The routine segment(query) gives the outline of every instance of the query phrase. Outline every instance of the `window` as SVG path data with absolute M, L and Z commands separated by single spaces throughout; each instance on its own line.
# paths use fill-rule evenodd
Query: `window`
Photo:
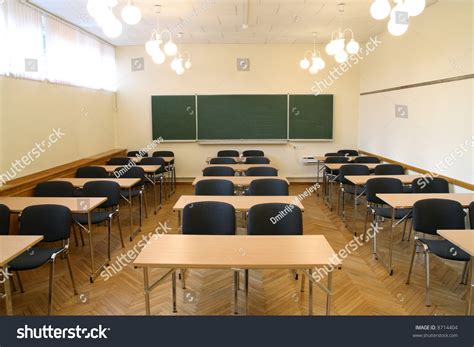
M 98 89 L 115 90 L 115 48 L 59 20 L 48 15 L 44 15 L 37 10 L 21 3 L 17 0 L 10 0 L 0 5 L 0 73 L 11 76 L 39 80 L 46 80 L 53 83 L 59 83 Z

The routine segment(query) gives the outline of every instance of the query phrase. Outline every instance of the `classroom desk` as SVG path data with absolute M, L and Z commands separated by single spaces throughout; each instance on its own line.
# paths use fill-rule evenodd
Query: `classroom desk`
M 146 314 L 150 316 L 150 292 L 171 273 L 172 279 L 173 312 L 177 312 L 176 305 L 176 269 L 194 268 L 231 269 L 301 269 L 309 281 L 309 288 L 308 313 L 312 316 L 313 306 L 313 284 L 317 285 L 327 293 L 326 308 L 326 315 L 330 314 L 332 294 L 332 274 L 328 271 L 327 287 L 315 279 L 311 274 L 313 269 L 318 266 L 327 265 L 339 266 L 338 260 L 332 257 L 336 254 L 323 235 L 280 236 L 244 236 L 234 235 L 230 236 L 208 235 L 176 235 L 166 234 L 151 239 L 134 261 L 134 266 L 143 268 L 145 303 Z M 165 275 L 150 285 L 149 280 L 149 268 L 163 268 L 170 269 Z M 234 271 L 234 313 L 238 313 L 237 287 L 238 277 L 238 272 Z M 245 286 L 246 308 L 248 299 L 248 271 L 245 271 Z M 244 257 L 241 250 L 245 250 Z
M 105 197 L 97 197 L 93 198 L 85 197 L 0 197 L 0 204 L 3 204 L 9 207 L 11 213 L 21 213 L 25 208 L 36 205 L 50 204 L 61 205 L 70 209 L 72 213 L 81 214 L 87 214 L 88 223 L 87 227 L 82 227 L 87 233 L 89 237 L 90 264 L 91 268 L 90 279 L 92 283 L 101 270 L 105 267 L 106 263 L 104 263 L 96 269 L 93 250 L 91 216 L 91 212 L 107 200 Z
M 404 184 L 410 184 L 416 179 L 425 177 L 424 175 L 418 174 L 411 175 L 361 175 L 353 176 L 349 175 L 344 178 L 352 183 L 357 186 L 366 186 L 368 179 L 379 178 L 394 178 L 400 180 Z M 355 195 L 354 199 L 354 203 L 353 218 L 354 216 L 353 225 L 353 230 L 356 234 L 355 225 L 356 221 L 357 205 L 359 198 L 365 194 L 366 189 L 364 188 L 359 195 Z M 343 209 L 343 221 L 346 221 L 345 217 L 345 213 Z
M 389 241 L 389 255 L 388 264 L 381 258 L 379 257 L 391 276 L 393 273 L 392 262 L 393 240 L 393 231 L 395 226 L 394 222 L 395 209 L 412 208 L 417 201 L 427 199 L 446 199 L 459 202 L 466 209 L 473 200 L 474 202 L 474 193 L 397 193 L 395 194 L 377 194 L 375 195 L 392 208 L 391 223 Z M 374 254 L 377 256 L 376 250 L 374 246 Z
M 323 165 L 326 159 L 330 157 L 327 156 L 319 155 L 315 156 L 312 157 L 316 160 L 317 166 L 317 180 L 318 184 L 320 180 L 320 173 L 324 167 L 324 165 Z M 348 159 L 349 157 L 349 161 L 353 161 L 354 159 L 358 157 L 359 156 L 347 156 Z M 319 196 L 319 192 L 317 192 L 317 196 Z
M 228 180 L 232 182 L 236 186 L 242 187 L 246 187 L 250 185 L 252 181 L 259 179 L 278 179 L 285 180 L 289 184 L 290 184 L 286 177 L 282 176 L 199 176 L 195 178 L 192 184 L 194 186 L 200 181 L 212 179 L 217 179 Z
M 129 196 L 131 196 L 132 187 L 141 181 L 137 178 L 81 178 L 58 178 L 53 181 L 63 181 L 70 182 L 74 187 L 78 188 L 82 188 L 87 182 L 100 181 L 108 181 L 115 182 L 119 184 L 121 189 L 125 189 L 129 191 Z M 130 220 L 130 240 L 132 241 L 135 234 L 141 230 L 142 223 L 142 219 L 141 206 L 140 207 L 139 226 L 134 230 L 133 225 L 133 217 L 132 219 L 133 211 L 133 199 L 129 199 L 122 195 L 122 198 L 129 204 Z
M 134 156 L 132 157 L 128 157 L 128 158 L 136 163 L 139 163 L 141 160 L 142 159 L 147 157 L 138 157 Z M 174 160 L 175 160 L 175 157 L 158 157 L 161 158 L 167 163 L 169 163 Z
M 237 163 L 241 163 L 245 162 L 245 161 L 247 157 L 207 157 L 206 160 L 206 164 L 215 165 L 222 165 L 220 164 L 210 164 L 210 160 L 214 158 L 230 158 L 236 161 Z
M 13 315 L 12 302 L 12 298 L 10 280 L 10 275 L 8 272 L 8 263 L 12 260 L 38 243 L 43 239 L 43 235 L 0 235 L 0 274 L 3 279 L 5 292 L 2 297 L 5 299 L 6 311 L 7 315 Z
M 273 167 L 274 169 L 274 166 L 270 164 L 214 164 L 210 165 L 206 165 L 204 168 L 220 166 L 227 167 L 229 167 L 235 170 L 236 172 L 241 173 L 245 171 L 250 168 L 257 167 Z
M 460 248 L 470 255 L 470 284 L 468 292 L 466 315 L 471 315 L 472 303 L 472 295 L 474 284 L 474 230 L 438 230 L 437 233 L 444 238 Z
M 136 165 L 142 168 L 147 175 L 145 176 L 147 180 L 151 183 L 153 187 L 154 197 L 154 214 L 156 215 L 158 210 L 161 209 L 162 199 L 162 189 L 163 187 L 161 183 L 160 188 L 160 205 L 158 209 L 157 203 L 156 182 L 155 172 L 161 168 L 161 165 Z M 113 173 L 118 168 L 125 167 L 122 165 L 98 165 L 104 168 L 109 173 Z M 152 175 L 152 178 L 148 177 Z
M 212 196 L 182 195 L 178 200 L 173 207 L 173 211 L 178 211 L 178 217 L 179 227 L 181 227 L 181 212 L 186 205 L 193 203 L 207 201 L 223 202 L 231 204 L 237 211 L 245 212 L 249 210 L 252 206 L 265 203 L 275 203 L 292 204 L 298 206 L 304 213 L 304 208 L 303 206 L 296 196 L 245 196 L 241 195 L 231 196 Z

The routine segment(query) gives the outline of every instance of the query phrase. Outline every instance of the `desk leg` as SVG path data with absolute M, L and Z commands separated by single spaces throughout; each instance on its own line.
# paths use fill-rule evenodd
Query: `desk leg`
M 313 315 L 313 284 L 312 280 L 309 280 L 308 282 L 309 287 L 308 294 L 308 315 L 311 316 Z M 312 270 L 310 269 L 309 268 L 309 272 L 310 276 L 312 274 Z
M 469 285 L 467 303 L 468 304 L 467 311 L 467 315 L 469 315 L 470 317 L 472 310 L 472 294 L 474 283 L 474 277 L 473 279 L 474 271 L 474 257 L 472 256 L 471 255 L 470 262 L 470 272 L 468 284 Z
M 389 274 L 392 275 L 393 275 L 392 261 L 393 255 L 392 257 L 393 249 L 393 236 L 395 224 L 395 208 L 392 208 L 391 225 L 389 239 L 389 265 L 388 263 L 389 269 Z
M 320 162 L 321 161 L 317 160 L 317 182 L 319 185 L 320 175 Z M 317 195 L 319 198 L 319 188 L 317 191 Z
M 249 287 L 249 270 L 247 269 L 245 269 L 245 313 L 248 314 L 248 305 Z M 304 278 L 304 275 L 303 276 Z
M 134 230 L 133 229 L 133 211 L 132 194 L 132 190 L 130 186 L 129 190 L 129 194 L 128 198 L 130 217 L 130 241 L 134 240 L 133 239 Z
M 89 245 L 90 255 L 91 269 L 90 282 L 93 283 L 94 281 L 95 266 L 94 261 L 94 253 L 92 237 L 92 230 L 91 215 L 89 211 L 87 214 L 88 225 Z
M 176 273 L 177 272 L 173 271 L 172 276 L 172 288 L 173 306 L 173 313 L 177 313 L 176 300 Z
M 327 288 L 329 292 L 327 294 L 326 311 L 326 315 L 329 316 L 330 314 L 331 307 L 332 301 L 332 271 L 328 273 L 328 281 Z
M 234 271 L 234 309 L 234 314 L 238 314 L 238 279 L 239 273 L 238 271 Z
M 182 225 L 181 214 L 181 210 L 176 211 L 178 212 L 178 230 L 181 234 L 182 232 Z
M 150 296 L 149 285 L 148 268 L 146 267 L 143 268 L 144 278 L 144 289 L 145 301 L 145 305 L 146 315 L 149 316 L 150 314 Z
M 157 175 L 153 174 L 153 184 L 152 182 L 154 193 L 154 214 L 156 215 L 158 210 L 157 205 L 157 199 L 156 182 L 156 176 Z M 161 204 L 160 207 L 161 209 Z
M 10 277 L 13 277 L 9 275 L 7 264 L 5 266 L 1 268 L 1 272 L 4 280 L 4 288 L 5 292 L 4 294 L 6 309 L 6 314 L 10 316 L 13 315 L 12 302 L 12 298 L 10 282 Z

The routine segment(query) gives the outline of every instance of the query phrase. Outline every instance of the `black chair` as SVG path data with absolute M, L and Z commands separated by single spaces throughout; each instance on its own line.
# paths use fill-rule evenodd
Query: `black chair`
M 228 157 L 219 157 L 215 158 L 212 158 L 209 162 L 209 164 L 236 164 L 236 162 L 234 158 Z
M 247 157 L 245 160 L 245 164 L 270 164 L 270 160 L 268 158 L 264 157 Z
M 235 176 L 235 172 L 233 168 L 222 166 L 209 166 L 211 167 L 206 167 L 203 171 L 203 176 Z
M 377 194 L 386 193 L 403 193 L 403 186 L 401 181 L 394 178 L 383 177 L 381 178 L 372 178 L 367 181 L 366 189 L 367 211 L 365 221 L 364 233 L 366 232 L 369 213 L 371 212 L 373 217 L 373 222 L 377 223 L 380 218 L 392 219 L 392 208 L 386 206 L 385 202 L 376 196 Z M 394 219 L 397 220 L 396 226 L 402 222 L 404 222 L 402 241 L 406 231 L 407 221 L 411 216 L 411 209 L 395 209 Z M 374 245 L 376 242 L 376 232 L 373 237 Z
M 135 164 L 130 158 L 126 157 L 114 157 L 116 158 L 111 158 L 107 163 L 107 165 L 133 165 Z
M 471 202 L 469 206 L 469 213 L 470 227 L 473 231 L 474 229 L 474 202 Z
M 105 168 L 97 166 L 88 166 L 84 167 L 80 167 L 76 172 L 75 178 L 109 178 L 109 176 Z
M 342 149 L 337 152 L 345 156 L 358 156 L 359 154 L 357 150 L 346 149 Z
M 303 225 L 302 212 L 298 206 L 281 203 L 267 203 L 255 205 L 249 209 L 247 223 L 247 235 L 303 235 Z
M 176 185 L 176 174 L 175 159 L 173 159 L 168 162 L 167 163 L 167 170 L 169 175 L 170 187 L 172 188 L 172 192 L 174 192 Z M 175 157 L 175 155 L 173 151 L 155 151 L 152 156 L 155 157 L 162 157 L 160 158 L 169 157 Z
M 411 184 L 413 193 L 449 193 L 449 183 L 445 179 L 437 177 L 424 177 L 413 180 Z
M 154 192 L 155 206 L 155 214 L 157 213 L 156 208 L 156 189 L 155 191 L 156 184 L 156 180 L 158 177 L 160 184 L 160 205 L 162 204 L 163 188 L 165 189 L 165 196 L 170 197 L 170 193 L 166 187 L 165 183 L 167 170 L 167 165 L 164 159 L 160 157 L 146 157 L 141 159 L 140 166 L 151 165 L 157 166 L 158 165 L 161 167 L 153 173 L 146 175 L 151 179 L 146 181 L 147 185 L 149 183 L 153 185 Z
M 148 153 L 143 151 L 129 151 L 127 154 L 128 157 L 136 157 L 141 158 L 148 157 Z
M 357 163 L 380 163 L 380 159 L 376 157 L 368 156 L 362 156 L 354 159 L 354 162 Z
M 251 182 L 248 191 L 247 195 L 260 196 L 289 196 L 289 188 L 288 184 L 285 180 L 279 179 L 274 179 L 272 178 L 268 179 L 256 179 Z
M 426 306 L 430 306 L 429 283 L 430 285 L 430 253 L 444 259 L 458 261 L 465 261 L 465 266 L 461 283 L 466 283 L 467 265 L 470 259 L 470 255 L 449 241 L 444 239 L 434 239 L 418 238 L 416 232 L 432 235 L 438 235 L 436 230 L 449 229 L 465 229 L 465 215 L 462 205 L 457 201 L 442 199 L 424 199 L 416 202 L 413 207 L 413 224 L 415 232 L 415 241 L 406 284 L 409 284 L 413 266 L 417 246 L 422 247 L 425 258 L 426 296 Z
M 345 156 L 340 153 L 334 152 L 328 152 L 330 153 L 325 153 L 325 155 L 323 156 L 327 157 L 331 157 L 335 156 L 337 157 L 343 156 Z
M 148 212 L 146 195 L 145 188 L 145 184 L 146 180 L 145 173 L 142 167 L 136 166 L 131 167 L 117 167 L 114 173 L 120 172 L 119 177 L 122 178 L 140 178 L 139 182 L 134 185 L 131 190 L 121 190 L 121 195 L 127 202 L 131 206 L 134 197 L 138 197 L 139 201 L 139 222 L 140 228 L 142 225 L 142 206 L 144 203 L 145 209 L 145 215 L 148 219 Z M 131 231 L 130 240 L 133 241 L 133 231 Z
M 353 164 L 348 165 L 342 165 L 339 172 L 340 177 L 339 178 L 340 186 L 338 196 L 337 214 L 339 214 L 340 205 L 342 196 L 342 214 L 345 221 L 345 195 L 346 193 L 354 197 L 354 218 L 356 218 L 355 213 L 356 209 L 357 199 L 365 193 L 365 188 L 354 184 L 350 181 L 345 178 L 347 176 L 361 176 L 370 174 L 368 167 L 365 165 Z
M 182 215 L 182 234 L 205 235 L 235 235 L 236 228 L 235 209 L 232 205 L 222 202 L 214 202 L 209 201 L 205 202 L 198 202 L 186 205 L 183 210 Z M 186 287 L 185 282 L 185 270 L 181 268 L 182 282 L 183 289 Z M 238 282 L 238 271 L 234 271 L 234 281 Z M 237 285 L 235 285 L 235 293 L 237 289 Z
M 195 190 L 195 195 L 213 195 L 226 196 L 230 196 L 235 194 L 233 182 L 223 179 L 203 179 L 196 183 Z
M 10 210 L 6 205 L 0 204 L 0 235 L 8 235 L 9 233 L 10 219 Z
M 243 151 L 243 157 L 262 157 L 264 156 L 264 152 L 260 150 L 245 150 L 247 151 Z
M 377 175 L 403 175 L 405 174 L 405 170 L 403 166 L 396 164 L 380 164 L 382 165 L 377 165 L 374 170 L 374 174 Z
M 323 172 L 323 177 L 324 195 L 329 196 L 329 200 L 331 205 L 332 210 L 332 184 L 338 181 L 339 174 L 339 170 L 332 170 L 327 167 L 326 166 Z M 349 158 L 342 156 L 338 152 L 338 156 L 329 156 L 324 160 L 325 164 L 332 164 L 347 163 L 349 162 Z
M 247 169 L 245 172 L 245 176 L 278 176 L 278 171 L 276 168 L 270 167 L 254 167 Z
M 222 151 L 218 151 L 217 156 L 220 157 L 239 157 L 240 155 L 238 151 L 234 150 L 220 150 Z
M 43 242 L 47 243 L 58 242 L 62 242 L 61 246 L 46 248 L 33 247 L 12 260 L 9 264 L 9 269 L 16 272 L 19 282 L 21 291 L 24 292 L 20 277 L 17 272 L 35 269 L 47 263 L 51 264 L 49 283 L 49 301 L 48 314 L 51 315 L 53 310 L 54 284 L 54 279 L 56 259 L 60 256 L 64 256 L 67 260 L 69 271 L 74 293 L 74 295 L 77 295 L 69 254 L 69 237 L 72 219 L 71 212 L 67 207 L 59 205 L 36 205 L 25 208 L 22 213 L 19 231 L 19 235 L 43 235 Z
M 46 182 L 42 182 L 36 185 L 34 193 L 34 196 L 39 197 L 75 197 L 75 191 L 74 186 L 70 182 L 62 181 L 48 181 Z
M 104 197 L 108 199 L 105 202 L 98 206 L 98 209 L 103 209 L 103 211 L 92 211 L 90 214 L 90 220 L 92 225 L 99 224 L 105 222 L 108 228 L 108 262 L 111 258 L 111 231 L 113 219 L 116 216 L 118 225 L 121 244 L 124 249 L 124 244 L 119 212 L 119 204 L 121 196 L 120 187 L 118 183 L 110 181 L 92 181 L 85 184 L 83 188 L 83 197 Z M 88 216 L 85 214 L 73 214 L 73 219 L 84 231 L 88 232 Z

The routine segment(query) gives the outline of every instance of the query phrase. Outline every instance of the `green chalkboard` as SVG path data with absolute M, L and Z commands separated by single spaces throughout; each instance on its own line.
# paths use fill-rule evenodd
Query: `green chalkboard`
M 153 139 L 157 139 L 161 137 L 165 140 L 196 140 L 196 118 L 195 95 L 181 95 L 179 96 L 152 96 L 152 123 Z
M 289 139 L 314 139 L 329 140 L 333 138 L 333 95 L 290 95 L 289 100 Z
M 198 111 L 198 140 L 204 140 L 249 139 L 287 139 L 287 95 L 200 95 L 197 97 Z

